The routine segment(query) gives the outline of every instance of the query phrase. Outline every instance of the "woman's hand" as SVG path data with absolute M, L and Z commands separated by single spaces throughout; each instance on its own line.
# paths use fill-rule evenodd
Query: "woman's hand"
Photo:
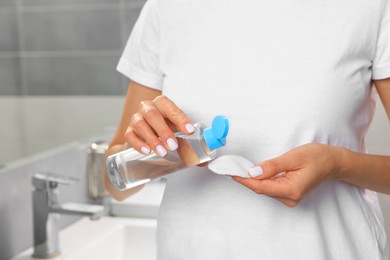
M 149 154 L 152 149 L 161 157 L 165 157 L 168 153 L 168 151 L 175 151 L 178 147 L 178 142 L 173 132 L 179 130 L 186 134 L 191 134 L 194 130 L 194 126 L 184 112 L 180 109 L 168 98 L 165 96 L 161 95 L 150 101 L 143 101 L 139 104 L 138 111 L 132 116 L 124 136 L 125 141 L 139 152 L 145 154 Z
M 342 181 L 364 188 L 383 193 L 390 194 L 390 156 L 377 155 L 373 155 L 351 151 L 343 148 L 319 144 L 307 144 L 292 150 L 276 158 L 263 162 L 259 164 L 260 168 L 255 167 L 249 173 L 255 178 L 249 179 L 245 179 L 238 177 L 232 177 L 238 182 L 258 193 L 268 195 L 277 199 L 287 205 L 292 207 L 297 205 L 300 200 L 325 179 L 334 179 Z M 390 120 L 390 78 L 381 80 L 377 80 L 374 82 Z M 279 177 L 278 174 L 285 172 L 285 174 Z M 254 177 L 257 172 L 258 177 Z
M 333 178 L 339 170 L 339 161 L 342 156 L 342 149 L 340 148 L 327 145 L 313 143 L 301 146 L 273 159 L 262 162 L 250 171 L 252 178 L 247 179 L 239 177 L 233 177 L 233 179 L 257 193 L 270 196 L 280 201 L 290 207 L 296 206 L 309 192 L 326 179 Z
M 131 146 L 141 153 L 148 154 L 153 149 L 161 156 L 169 147 L 173 149 L 176 145 L 167 139 L 172 138 L 173 142 L 177 142 L 172 131 L 181 130 L 184 134 L 189 134 L 193 128 L 191 122 L 183 112 L 170 100 L 166 97 L 162 95 L 161 91 L 144 86 L 132 80 L 129 85 L 121 117 L 119 124 L 105 157 L 124 150 Z M 113 198 L 120 201 L 130 196 L 140 190 L 143 186 L 138 186 L 134 188 L 123 191 L 119 191 L 114 188 L 106 173 L 104 179 L 105 186 Z M 162 147 L 163 149 L 156 147 Z

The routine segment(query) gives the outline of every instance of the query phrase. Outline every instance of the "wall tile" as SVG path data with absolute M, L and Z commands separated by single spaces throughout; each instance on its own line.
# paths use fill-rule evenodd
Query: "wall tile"
M 0 165 L 42 152 L 69 143 L 94 136 L 100 136 L 108 134 L 108 139 L 111 139 L 121 116 L 125 96 L 53 96 L 49 97 L 45 96 L 26 96 L 6 97 L 2 96 L 0 99 L 0 117 L 1 126 L 0 131 L 0 146 L 7 149 L 0 149 Z
M 148 0 L 121 0 L 128 4 L 141 4 L 139 3 L 143 4 Z
M 2 96 L 0 99 L 0 120 L 1 124 L 0 131 L 0 139 L 20 139 L 24 129 L 21 129 L 22 123 L 21 119 L 22 107 L 20 97 L 6 97 Z M 1 148 L 5 146 L 0 146 Z
M 44 137 L 41 139 L 26 138 L 25 140 L 23 152 L 23 157 L 21 158 L 24 158 L 35 155 L 41 152 L 50 150 L 73 142 L 76 139 L 68 140 L 70 139 L 50 138 Z
M 124 96 L 102 97 L 83 97 L 51 97 L 53 98 L 43 97 L 29 98 L 24 105 L 24 110 L 22 120 L 24 124 L 26 136 L 26 142 L 44 140 L 49 141 L 51 140 L 53 144 L 67 140 L 68 142 L 102 134 L 107 131 L 106 127 L 112 125 L 116 125 L 119 121 L 122 110 Z
M 121 45 L 120 23 L 119 12 L 119 8 L 116 10 L 96 10 L 76 11 L 34 12 L 28 12 L 24 14 L 25 40 L 26 51 L 61 51 L 74 50 L 78 51 L 83 50 L 119 50 Z
M 16 0 L 0 0 L 0 7 L 10 7 L 15 6 L 16 2 Z
M 9 95 L 21 95 L 22 93 L 21 83 L 20 76 L 20 67 L 19 58 L 15 57 L 0 57 L 0 96 Z
M 32 149 L 36 146 L 46 145 L 54 145 L 65 141 L 70 142 L 93 136 L 100 136 L 107 131 L 108 126 L 116 125 L 119 121 L 122 111 L 124 96 L 100 97 L 70 97 L 54 97 L 50 98 L 46 97 L 29 98 L 24 105 L 24 111 L 22 119 L 24 123 L 26 138 L 26 145 Z M 36 143 L 42 140 L 42 144 Z
M 21 138 L 5 138 L 1 137 L 0 140 L 0 147 L 6 147 L 6 149 L 0 149 L 0 167 L 8 163 L 19 159 L 24 156 L 22 149 L 23 149 L 24 143 L 23 143 Z
M 119 54 L 117 56 L 99 57 L 64 57 L 42 58 L 25 58 L 25 68 L 26 76 L 27 94 L 32 95 L 123 95 L 122 82 L 122 77 L 115 69 L 118 60 Z
M 82 5 L 89 4 L 93 5 L 100 4 L 115 4 L 119 2 L 119 0 L 22 0 L 23 7 L 24 6 L 28 6 L 47 5 Z
M 130 81 L 127 77 L 123 76 L 122 85 L 122 90 L 125 95 L 127 93 L 130 82 Z
M 0 147 L 4 148 L 0 150 L 0 165 L 3 165 L 11 161 L 21 158 L 23 155 L 24 140 L 23 135 L 23 130 L 22 126 L 23 124 L 21 118 L 21 98 L 18 96 L 0 96 L 0 120 L 1 124 L 0 131 Z
M 126 34 L 125 41 L 124 45 L 126 43 L 131 32 L 138 18 L 142 8 L 142 3 L 138 5 L 134 5 L 126 7 L 125 14 L 125 24 L 124 26 Z
M 9 51 L 18 51 L 19 46 L 18 41 L 18 30 L 17 19 L 16 10 L 12 11 L 3 11 L 0 9 L 0 36 L 1 34 L 0 41 L 0 52 Z M 2 7 L 0 4 L 0 8 L 3 8 Z

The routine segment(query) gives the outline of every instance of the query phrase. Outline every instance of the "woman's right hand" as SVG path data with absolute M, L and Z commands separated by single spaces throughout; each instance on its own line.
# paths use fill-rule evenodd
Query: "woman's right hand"
M 149 154 L 153 150 L 159 157 L 165 157 L 169 151 L 175 151 L 178 147 L 178 142 L 174 134 L 175 131 L 180 131 L 186 134 L 190 134 L 194 132 L 194 127 L 191 121 L 181 109 L 176 106 L 176 104 L 164 95 L 160 95 L 151 101 L 142 101 L 139 105 L 138 110 L 131 118 L 129 125 L 126 130 L 124 136 L 125 141 L 132 147 L 142 154 Z

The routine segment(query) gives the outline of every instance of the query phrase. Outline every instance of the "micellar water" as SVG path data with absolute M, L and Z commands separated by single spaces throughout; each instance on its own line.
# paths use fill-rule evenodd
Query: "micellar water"
M 229 123 L 226 117 L 222 116 L 216 116 L 212 122 L 212 126 L 208 128 L 204 125 L 200 123 L 194 125 L 195 129 L 194 133 L 190 135 L 186 135 L 180 132 L 174 133 L 178 141 L 178 150 L 168 153 L 168 155 L 162 158 L 152 151 L 150 154 L 146 155 L 140 153 L 133 148 L 128 149 L 112 155 L 107 158 L 106 164 L 108 177 L 115 188 L 119 190 L 126 190 L 146 183 L 152 180 L 174 172 L 180 169 L 197 165 L 212 160 L 216 158 L 216 149 L 225 145 L 229 127 Z

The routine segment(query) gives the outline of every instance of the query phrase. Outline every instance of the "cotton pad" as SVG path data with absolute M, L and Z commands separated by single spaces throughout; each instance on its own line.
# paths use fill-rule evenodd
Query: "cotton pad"
M 210 163 L 208 164 L 208 168 L 216 174 L 234 176 L 238 176 L 244 178 L 251 178 L 248 174 L 249 169 L 253 168 L 255 166 L 252 162 L 245 158 L 241 156 L 235 155 L 224 155 L 214 160 Z

